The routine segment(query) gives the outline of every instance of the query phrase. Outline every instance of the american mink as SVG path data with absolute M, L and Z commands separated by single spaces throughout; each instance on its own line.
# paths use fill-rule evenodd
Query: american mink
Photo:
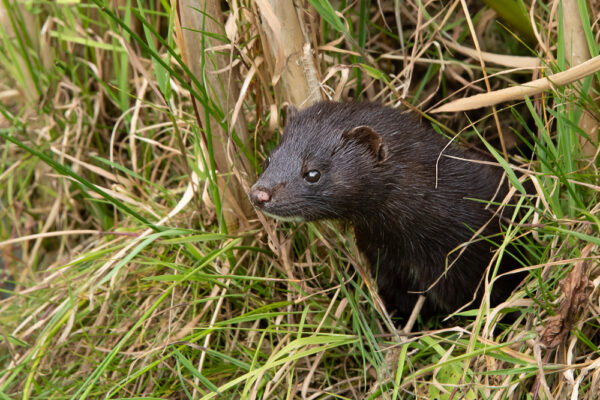
M 503 200 L 507 189 L 502 182 L 503 168 L 468 160 L 484 160 L 482 156 L 455 145 L 448 146 L 448 141 L 429 127 L 422 126 L 398 110 L 367 102 L 343 103 L 321 102 L 289 116 L 281 141 L 267 160 L 264 171 L 248 194 L 254 206 L 263 213 L 279 219 L 298 220 L 340 219 L 352 222 L 358 247 L 365 256 L 376 279 L 380 295 L 388 310 L 397 316 L 407 317 L 411 313 L 420 292 L 427 296 L 420 315 L 448 314 L 472 300 L 476 291 L 481 297 L 483 285 L 482 280 L 496 246 L 480 236 L 456 259 L 461 244 L 472 240 L 475 231 L 488 222 L 482 236 L 501 243 L 499 218 L 492 219 L 494 207 L 484 202 Z M 520 280 L 512 274 L 495 281 L 491 298 L 495 304 L 505 299 Z M 518 266 L 516 261 L 505 254 L 500 273 Z

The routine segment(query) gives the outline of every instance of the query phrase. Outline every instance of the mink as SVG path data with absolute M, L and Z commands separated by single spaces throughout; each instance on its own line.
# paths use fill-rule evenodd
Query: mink
M 449 314 L 482 295 L 486 271 L 498 243 L 502 241 L 501 220 L 494 205 L 503 200 L 508 186 L 503 176 L 503 169 L 481 154 L 449 142 L 443 136 L 396 109 L 369 102 L 320 102 L 304 110 L 291 112 L 279 144 L 265 162 L 262 173 L 250 190 L 249 197 L 255 208 L 266 215 L 285 220 L 306 221 L 333 219 L 349 221 L 353 227 L 358 248 L 362 252 L 377 283 L 379 294 L 387 309 L 393 315 L 405 318 L 411 314 L 420 293 L 426 297 L 421 313 L 422 317 Z M 494 306 L 507 298 L 523 276 L 509 274 L 494 282 L 491 301 Z M 499 272 L 503 273 L 519 266 L 516 259 L 505 253 Z M 488 224 L 478 237 L 473 233 Z M 467 242 L 467 248 L 460 254 L 460 246 Z

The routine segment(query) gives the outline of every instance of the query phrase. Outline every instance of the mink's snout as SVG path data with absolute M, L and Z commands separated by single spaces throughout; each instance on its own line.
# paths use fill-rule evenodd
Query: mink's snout
M 271 200 L 271 194 L 267 191 L 263 189 L 257 188 L 252 188 L 249 193 L 249 197 L 254 206 L 258 207 L 262 207 L 263 206 Z

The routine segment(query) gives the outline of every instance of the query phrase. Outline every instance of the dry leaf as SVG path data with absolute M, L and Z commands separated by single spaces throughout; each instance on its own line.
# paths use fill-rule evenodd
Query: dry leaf
M 557 314 L 549 319 L 545 326 L 540 333 L 540 342 L 547 348 L 553 348 L 559 345 L 565 338 L 571 329 L 575 321 L 581 307 L 586 304 L 594 286 L 587 276 L 587 272 L 589 268 L 589 261 L 583 260 L 575 264 L 573 270 L 561 281 L 561 289 L 564 294 L 564 298 L 557 310 Z
M 431 111 L 432 113 L 465 111 L 498 104 L 503 102 L 515 100 L 521 100 L 527 96 L 532 96 L 573 82 L 579 80 L 600 70 L 600 56 L 597 56 L 587 61 L 565 71 L 554 74 L 546 78 L 539 79 L 516 86 L 505 88 L 498 90 L 452 101 L 437 108 Z
M 480 58 L 487 63 L 492 63 L 498 65 L 514 68 L 537 69 L 541 67 L 541 63 L 540 59 L 536 57 L 518 56 L 508 55 L 482 51 L 479 54 L 476 49 L 461 45 L 454 41 L 450 40 L 443 40 L 444 44 L 451 48 L 476 60 Z

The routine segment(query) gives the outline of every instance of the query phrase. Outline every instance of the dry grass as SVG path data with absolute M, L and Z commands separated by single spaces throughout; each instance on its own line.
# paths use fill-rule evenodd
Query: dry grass
M 599 267 L 598 96 L 598 67 L 591 67 L 580 79 L 499 104 L 501 90 L 585 68 L 574 65 L 598 54 L 600 8 L 592 1 L 578 17 L 583 29 L 573 29 L 572 1 L 525 4 L 524 13 L 507 10 L 535 23 L 516 25 L 479 2 L 355 2 L 334 11 L 318 0 L 294 10 L 264 0 L 232 2 L 211 26 L 182 0 L 179 11 L 195 15 L 195 31 L 177 23 L 168 2 L 95 1 L 65 5 L 36 2 L 24 6 L 3 1 L 0 104 L 0 398 L 286 398 L 593 399 L 599 397 Z M 263 158 L 277 142 L 286 102 L 305 104 L 320 96 L 336 100 L 366 99 L 429 113 L 452 100 L 472 102 L 477 94 L 492 100 L 484 108 L 435 115 L 437 129 L 477 146 L 479 132 L 498 149 L 498 155 L 534 185 L 535 192 L 521 200 L 522 213 L 508 226 L 505 242 L 518 241 L 528 258 L 529 279 L 506 303 L 492 310 L 476 307 L 450 322 L 418 321 L 411 332 L 396 330 L 379 306 L 374 289 L 364 273 L 350 231 L 335 223 L 288 225 L 249 214 L 244 194 Z M 277 23 L 296 14 L 298 26 Z M 514 323 L 501 320 L 507 311 L 516 311 Z M 509 1 L 496 8 L 501 15 Z M 301 68 L 285 68 L 288 61 Z

